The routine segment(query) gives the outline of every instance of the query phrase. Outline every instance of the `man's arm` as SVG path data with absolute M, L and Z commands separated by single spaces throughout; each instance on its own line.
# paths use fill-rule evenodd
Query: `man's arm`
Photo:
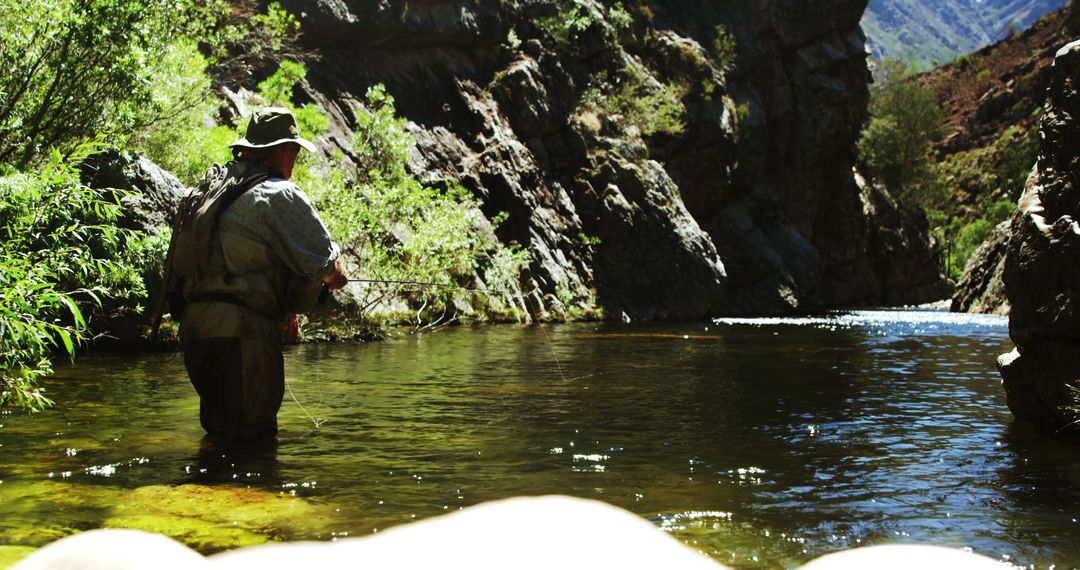
M 322 277 L 322 279 L 329 289 L 333 290 L 343 288 L 348 282 L 348 278 L 344 270 L 340 255 L 334 263 L 331 271 Z

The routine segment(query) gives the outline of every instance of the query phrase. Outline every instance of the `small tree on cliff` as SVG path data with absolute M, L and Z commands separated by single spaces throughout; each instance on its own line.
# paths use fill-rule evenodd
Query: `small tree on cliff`
M 939 188 L 929 156 L 931 141 L 940 135 L 943 114 L 931 91 L 910 80 L 908 72 L 898 62 L 884 62 L 876 75 L 879 84 L 871 94 L 870 109 L 871 118 L 858 143 L 859 156 L 866 174 L 883 184 L 907 203 L 926 207 L 932 206 Z

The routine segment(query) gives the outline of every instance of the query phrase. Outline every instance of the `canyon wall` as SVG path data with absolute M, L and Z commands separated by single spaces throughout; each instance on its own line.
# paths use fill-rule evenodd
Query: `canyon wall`
M 510 216 L 494 231 L 501 241 L 522 243 L 531 258 L 522 282 L 528 311 L 542 318 L 597 304 L 609 318 L 698 318 L 723 314 L 778 314 L 843 306 L 918 303 L 948 297 L 949 290 L 930 254 L 924 220 L 900 207 L 882 191 L 860 184 L 853 170 L 856 139 L 865 117 L 869 81 L 864 36 L 858 25 L 867 0 L 833 0 L 811 3 L 796 0 L 628 2 L 619 11 L 614 4 L 451 0 L 361 2 L 333 0 L 315 3 L 287 0 L 281 4 L 300 19 L 309 72 L 303 95 L 331 114 L 332 124 L 321 145 L 350 161 L 352 125 L 369 86 L 384 83 L 418 143 L 411 162 L 414 175 L 425 180 L 455 179 L 479 196 L 489 220 L 504 211 Z M 618 97 L 621 84 L 633 80 L 642 95 L 676 87 L 684 129 L 653 132 L 632 116 L 593 99 Z M 727 62 L 713 47 L 724 29 L 735 40 L 737 57 Z M 551 33 L 570 14 L 583 17 L 568 38 Z
M 1057 54 L 1046 105 L 1040 124 L 1040 149 L 1038 161 L 1012 220 L 1012 234 L 1007 246 L 1003 277 L 1007 297 L 1012 306 L 1009 329 L 1016 349 L 998 360 L 1009 407 L 1016 417 L 1051 433 L 1059 433 L 1066 428 L 1076 429 L 1078 392 L 1080 377 L 1080 266 L 1077 261 L 1080 250 L 1080 123 L 1076 119 L 1080 114 L 1080 40 L 1062 48 Z

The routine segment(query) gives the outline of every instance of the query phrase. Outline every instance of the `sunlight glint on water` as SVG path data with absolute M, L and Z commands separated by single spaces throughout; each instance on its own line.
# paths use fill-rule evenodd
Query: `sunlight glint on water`
M 206 553 L 268 541 L 355 537 L 502 497 L 555 493 L 598 499 L 629 509 L 725 564 L 750 568 L 789 567 L 825 553 L 866 544 L 920 542 L 967 548 L 1018 564 L 1067 566 L 1080 558 L 1079 496 L 1080 463 L 1069 448 L 1013 426 L 993 365 L 997 355 L 1009 349 L 1005 319 L 918 311 L 840 313 L 800 319 L 726 319 L 704 323 L 461 328 L 367 345 L 311 345 L 290 348 L 286 357 L 291 390 L 280 414 L 282 435 L 276 449 L 240 452 L 204 445 L 197 421 L 197 403 L 177 355 L 100 355 L 81 358 L 76 369 L 60 369 L 47 388 L 61 406 L 34 418 L 7 413 L 0 420 L 0 545 L 38 546 L 80 530 L 108 526 L 132 526 L 167 533 Z

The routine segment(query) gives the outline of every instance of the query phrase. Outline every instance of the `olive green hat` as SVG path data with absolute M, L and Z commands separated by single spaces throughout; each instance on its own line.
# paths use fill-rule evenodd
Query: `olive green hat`
M 314 152 L 316 148 L 314 144 L 307 140 L 300 137 L 295 117 L 288 109 L 277 107 L 269 107 L 256 110 L 252 115 L 247 126 L 246 136 L 231 144 L 230 147 L 265 148 L 288 142 L 295 142 L 310 152 Z

